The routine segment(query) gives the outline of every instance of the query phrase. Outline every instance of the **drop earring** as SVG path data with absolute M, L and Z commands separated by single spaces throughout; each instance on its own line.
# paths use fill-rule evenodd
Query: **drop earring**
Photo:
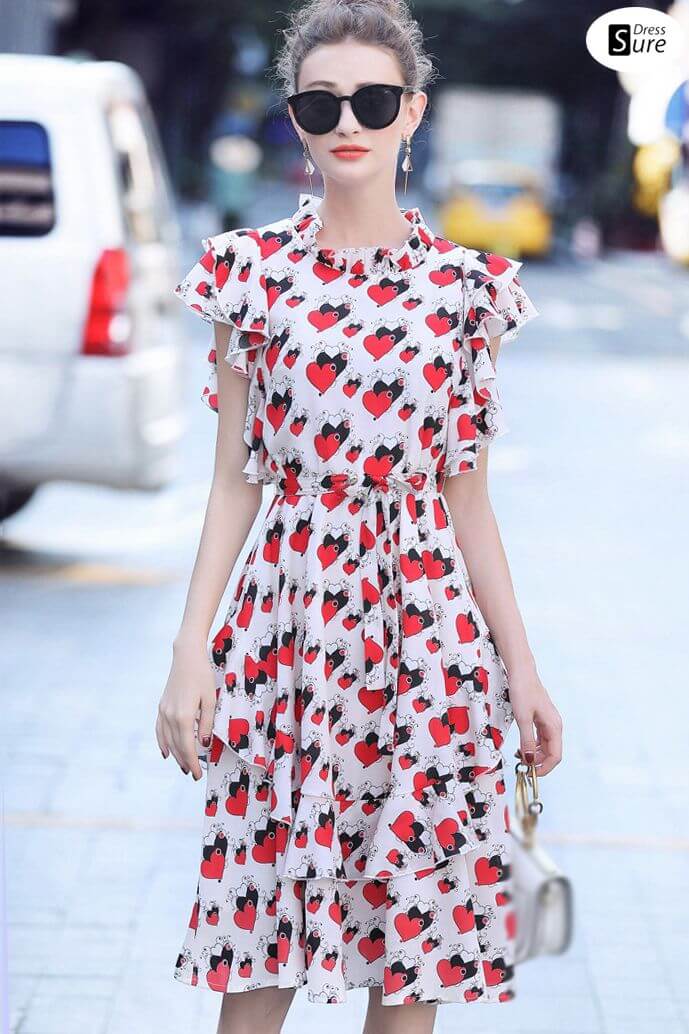
M 303 143 L 303 151 L 305 162 L 305 171 L 309 178 L 310 190 L 313 195 L 312 173 L 315 171 L 315 167 L 308 150 L 308 146 L 304 140 Z
M 405 154 L 402 163 L 402 169 L 405 174 L 404 189 L 404 193 L 406 196 L 407 188 L 407 181 L 409 172 L 413 171 L 413 168 L 411 158 L 411 136 L 405 139 Z

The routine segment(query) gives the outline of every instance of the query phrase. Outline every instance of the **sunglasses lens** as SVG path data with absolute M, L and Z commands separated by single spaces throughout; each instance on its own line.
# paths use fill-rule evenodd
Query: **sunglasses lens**
M 327 92 L 310 91 L 297 97 L 293 104 L 294 116 L 299 125 L 307 132 L 314 134 L 322 134 L 333 130 L 339 119 L 339 105 L 335 96 Z
M 373 84 L 361 88 L 352 95 L 351 102 L 353 112 L 360 124 L 371 129 L 382 129 L 393 123 L 400 111 L 400 90 L 385 85 Z M 291 100 L 292 107 L 296 121 L 306 132 L 314 134 L 325 134 L 335 129 L 340 119 L 340 99 L 328 91 L 314 90 L 295 95 Z
M 355 93 L 352 102 L 354 113 L 361 124 L 372 129 L 381 129 L 386 127 L 394 121 L 399 111 L 400 101 L 399 94 L 383 85 L 373 85 L 362 88 Z

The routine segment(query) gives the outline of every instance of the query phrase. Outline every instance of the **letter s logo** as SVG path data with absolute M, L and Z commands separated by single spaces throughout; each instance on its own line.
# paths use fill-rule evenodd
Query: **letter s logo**
M 630 55 L 631 39 L 631 30 L 629 25 L 611 24 L 608 27 L 608 51 L 610 55 L 617 56 Z

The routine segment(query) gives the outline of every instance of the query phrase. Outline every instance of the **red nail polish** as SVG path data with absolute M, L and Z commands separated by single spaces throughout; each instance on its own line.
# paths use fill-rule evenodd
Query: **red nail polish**
M 203 745 L 207 747 L 210 745 L 210 736 L 204 736 L 202 740 Z

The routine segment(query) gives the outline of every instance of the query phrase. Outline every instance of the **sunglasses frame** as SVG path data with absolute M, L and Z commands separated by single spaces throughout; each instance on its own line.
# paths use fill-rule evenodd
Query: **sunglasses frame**
M 339 122 L 341 115 L 342 101 L 349 101 L 357 121 L 365 128 L 374 130 L 387 128 L 398 117 L 401 105 L 402 94 L 418 92 L 416 87 L 406 85 L 379 83 L 371 83 L 360 87 L 351 95 L 337 95 L 326 89 L 318 89 L 302 91 L 291 95 L 287 98 L 287 102 L 292 109 L 297 124 L 306 132 L 315 135 L 324 135 L 334 130 Z M 356 97 L 363 91 L 373 87 L 380 87 L 393 92 L 396 96 L 396 110 L 392 119 L 384 125 L 372 127 L 363 122 L 356 111 Z M 337 117 L 332 126 L 316 133 L 302 125 L 293 104 L 298 98 L 324 94 L 335 99 L 339 104 Z

